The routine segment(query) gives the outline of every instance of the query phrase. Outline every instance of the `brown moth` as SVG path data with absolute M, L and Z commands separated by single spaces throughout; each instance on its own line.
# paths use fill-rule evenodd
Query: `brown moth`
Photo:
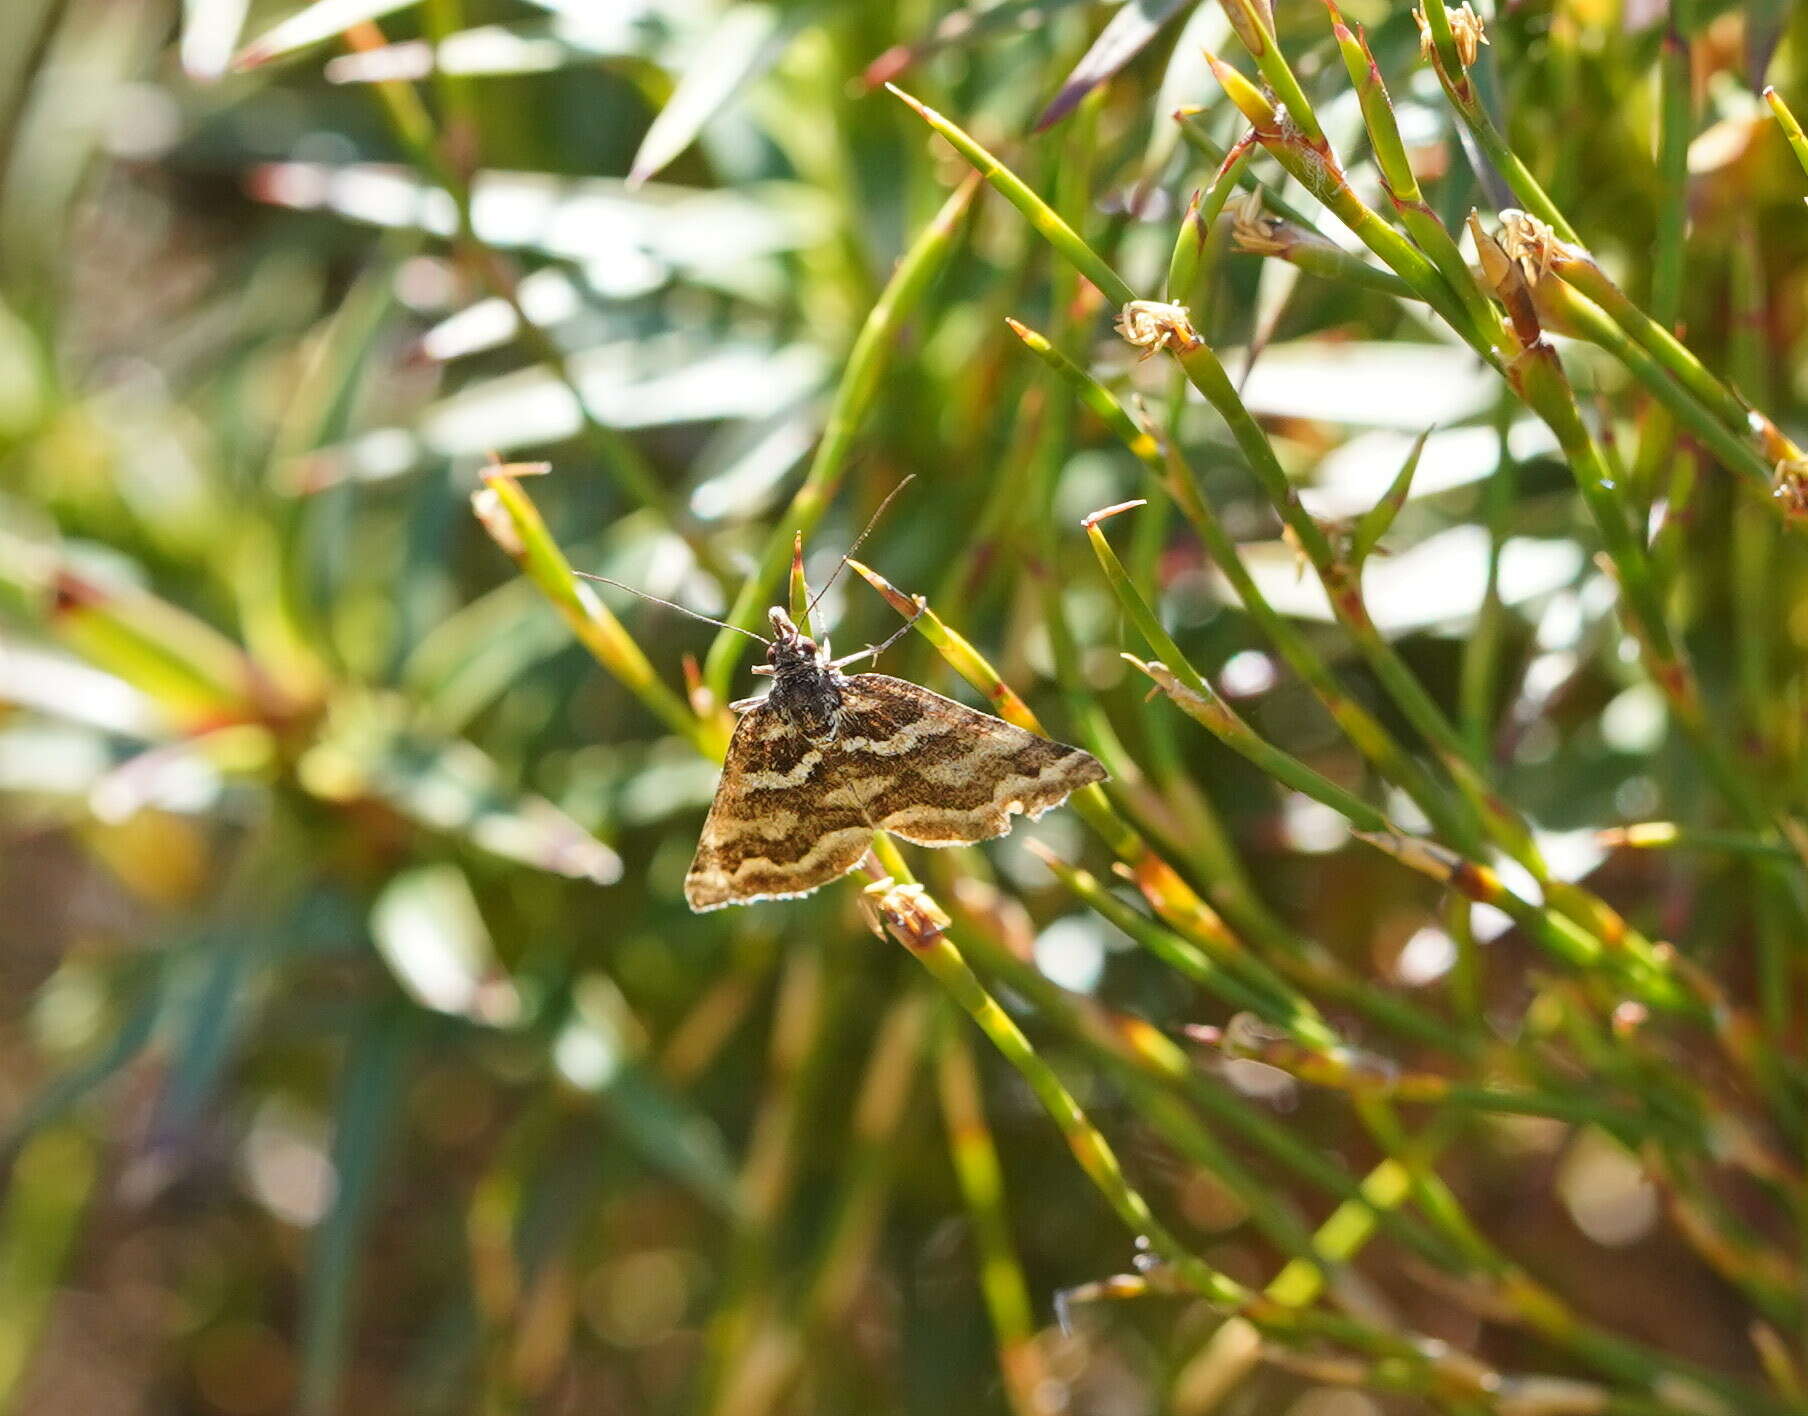
M 836 662 L 826 640 L 819 646 L 800 631 L 782 608 L 773 607 L 766 664 L 753 670 L 774 680 L 769 696 L 732 705 L 740 715 L 684 889 L 692 911 L 806 895 L 858 866 L 877 828 L 924 847 L 966 844 L 1008 833 L 1013 813 L 1038 818 L 1079 787 L 1106 779 L 1104 767 L 1088 752 L 1041 737 L 904 680 L 876 673 L 842 674 L 843 666 L 878 652 L 873 647 Z

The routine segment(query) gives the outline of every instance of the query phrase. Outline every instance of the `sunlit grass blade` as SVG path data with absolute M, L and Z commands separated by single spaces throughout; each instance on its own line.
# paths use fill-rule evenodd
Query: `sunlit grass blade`
M 191 730 L 258 718 L 260 711 L 255 670 L 238 646 L 205 622 L 155 595 L 139 590 L 107 586 L 72 569 L 61 569 L 55 576 L 51 622 L 64 642 L 98 666 L 115 674 L 156 701 L 178 726 Z
M 398 1010 L 370 1010 L 352 1036 L 343 1065 L 331 1153 L 335 1181 L 331 1205 L 315 1232 L 309 1250 L 301 1308 L 300 1366 L 297 1404 L 302 1416 L 328 1416 L 339 1409 L 339 1389 L 353 1343 L 356 1290 L 367 1237 L 381 1200 L 384 1163 L 401 1128 L 398 1119 L 408 1071 L 415 1057 L 418 1021 Z
M 1165 24 L 1182 8 L 1183 0 L 1139 0 L 1115 12 L 1099 35 L 1035 121 L 1034 132 L 1046 131 L 1072 112 L 1087 94 L 1110 79 L 1155 38 Z
M 473 508 L 483 527 L 567 622 L 579 642 L 661 720 L 708 755 L 719 758 L 726 749 L 726 733 L 719 724 L 701 722 L 663 682 L 640 647 L 590 587 L 576 577 L 532 501 L 516 478 L 499 468 L 486 475 L 484 489 L 473 495 Z
M 1763 95 L 1796 158 L 1803 168 L 1804 172 L 1808 174 L 1808 136 L 1805 136 L 1801 125 L 1788 105 L 1774 87 L 1768 86 L 1764 90 Z
M 815 6 L 795 4 L 781 8 L 756 2 L 734 5 L 713 21 L 698 51 L 692 55 L 665 105 L 647 130 L 630 168 L 630 184 L 642 183 L 658 173 L 689 146 L 706 123 L 740 91 L 780 58 L 789 39 L 814 16 Z
M 1120 305 L 1136 298 L 1135 293 L 1059 214 L 1026 183 L 957 124 L 889 83 L 887 88 L 922 118 L 931 128 L 950 142 L 983 179 L 1022 213 L 1036 231 L 1054 247 L 1113 303 Z
M 978 183 L 962 182 L 902 256 L 885 289 L 867 317 L 846 360 L 843 375 L 807 473 L 767 543 L 756 570 L 747 578 L 726 617 L 730 624 L 755 627 L 783 575 L 798 534 L 808 538 L 829 508 L 844 476 L 856 436 L 878 394 L 903 322 L 916 315 L 932 281 L 950 258 Z M 704 665 L 705 680 L 719 698 L 727 698 L 730 679 L 745 650 L 745 637 L 724 630 L 713 643 Z
M 981 1288 L 991 1321 L 1006 1393 L 1016 1416 L 1036 1416 L 1045 1409 L 1045 1384 L 1051 1379 L 1038 1345 L 1030 1290 L 1012 1238 L 1005 1181 L 995 1140 L 985 1114 L 978 1071 L 964 1036 L 951 1026 L 943 1026 L 937 1049 L 937 1081 L 951 1159 L 973 1222 Z
M 314 0 L 246 45 L 233 57 L 231 67 L 241 71 L 257 67 L 340 35 L 355 26 L 416 5 L 420 0 Z
M 76 1127 L 61 1127 L 39 1132 L 12 1161 L 0 1206 L 0 1411 L 26 1413 L 18 1401 L 42 1327 L 52 1316 L 53 1301 L 64 1285 L 80 1231 L 80 1221 L 101 1170 L 95 1142 Z
M 1478 88 L 1466 69 L 1444 0 L 1423 0 L 1421 11 L 1430 35 L 1433 65 L 1449 99 L 1485 156 L 1508 182 L 1521 205 L 1547 223 L 1566 240 L 1577 241 L 1576 234 L 1561 211 L 1500 132 L 1485 108 Z M 1473 22 L 1472 11 L 1464 17 Z

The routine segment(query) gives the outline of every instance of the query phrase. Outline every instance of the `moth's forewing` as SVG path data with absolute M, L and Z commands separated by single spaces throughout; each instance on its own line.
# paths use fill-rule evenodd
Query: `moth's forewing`
M 804 895 L 850 871 L 866 851 L 872 830 L 856 805 L 839 799 L 827 774 L 831 749 L 798 733 L 770 704 L 750 708 L 739 719 L 685 885 L 685 896 L 692 910 L 700 912 L 732 904 Z

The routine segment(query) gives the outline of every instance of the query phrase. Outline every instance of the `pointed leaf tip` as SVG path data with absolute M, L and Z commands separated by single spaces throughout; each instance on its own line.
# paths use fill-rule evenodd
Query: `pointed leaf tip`
M 1135 499 L 1102 508 L 1091 513 L 1082 519 L 1081 526 L 1089 531 L 1106 519 L 1139 507 L 1147 505 L 1147 499 Z
M 887 91 L 910 107 L 920 115 L 926 115 L 929 111 L 926 105 L 912 95 L 902 89 L 894 83 L 888 81 L 883 85 Z

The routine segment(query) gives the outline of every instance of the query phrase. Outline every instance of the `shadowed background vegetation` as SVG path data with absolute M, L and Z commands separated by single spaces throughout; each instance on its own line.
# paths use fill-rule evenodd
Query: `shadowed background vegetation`
M 1803 310 L 1808 281 L 1808 148 L 1798 126 L 1808 11 L 1771 0 L 1528 0 L 1508 6 L 1186 0 L 821 3 L 817 0 L 9 0 L 0 10 L 0 1410 L 18 1413 L 843 1413 L 1778 1416 L 1808 1410 L 1808 925 Z M 844 654 L 928 609 L 878 666 L 1092 750 L 1114 778 L 995 845 L 934 853 L 882 843 L 864 871 L 807 899 L 691 916 L 679 888 L 757 645 L 569 572 L 592 571 L 744 626 L 824 580 L 886 494 L 915 475 L 815 612 Z

